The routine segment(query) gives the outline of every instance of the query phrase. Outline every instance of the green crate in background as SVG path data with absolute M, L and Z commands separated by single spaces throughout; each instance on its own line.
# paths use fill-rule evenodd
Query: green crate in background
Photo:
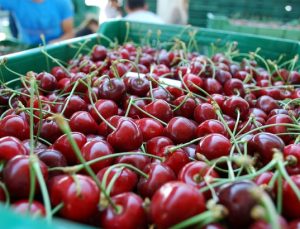
M 0 56 L 8 54 L 22 51 L 33 47 L 33 46 L 21 43 L 21 42 L 16 39 L 11 38 L 9 39 L 1 40 L 0 43 Z
M 219 45 L 224 45 L 228 42 L 237 41 L 239 44 L 239 49 L 243 52 L 255 51 L 257 47 L 262 47 L 261 55 L 267 58 L 275 59 L 282 54 L 286 54 L 286 58 L 293 58 L 296 54 L 300 54 L 300 47 L 299 42 L 257 36 L 217 30 L 192 27 L 176 26 L 126 22 L 125 20 L 107 22 L 102 25 L 98 34 L 89 35 L 84 37 L 78 38 L 47 46 L 45 50 L 48 54 L 56 58 L 65 62 L 72 58 L 77 51 L 79 46 L 85 42 L 87 43 L 84 49 L 87 52 L 86 48 L 91 48 L 96 44 L 108 45 L 105 39 L 102 39 L 100 33 L 113 40 L 117 39 L 120 44 L 124 42 L 127 32 L 126 28 L 129 28 L 128 33 L 128 40 L 142 43 L 145 38 L 145 34 L 149 34 L 149 31 L 152 31 L 149 41 L 156 46 L 157 42 L 157 31 L 161 31 L 160 40 L 162 42 L 170 41 L 175 38 L 179 38 L 186 42 L 190 41 L 189 32 L 194 31 L 198 31 L 195 38 L 199 46 L 204 53 L 208 50 L 211 44 L 219 41 Z M 51 66 L 56 65 L 42 53 L 41 48 L 35 48 L 18 53 L 5 56 L 0 59 L 5 58 L 7 61 L 7 66 L 11 69 L 21 74 L 24 74 L 29 71 L 41 72 L 42 71 L 49 71 Z M 86 229 L 86 226 L 76 226 L 72 224 L 55 220 L 53 224 L 47 225 L 45 220 L 33 220 L 14 214 L 9 210 L 0 206 L 0 222 L 1 228 L 18 229 L 30 228 L 31 229 L 70 229 Z M 2 65 L 0 68 L 0 79 L 8 81 L 18 77 L 4 69 Z
M 270 1 L 254 0 L 250 1 L 242 0 L 213 0 L 215 1 L 207 0 L 189 0 L 189 24 L 193 25 L 198 26 L 206 27 L 207 23 L 206 15 L 209 13 L 226 16 L 230 18 L 254 19 L 261 20 L 273 20 L 282 22 L 286 22 L 297 19 L 300 19 L 300 0 L 274 0 Z M 285 8 L 288 5 L 292 7 L 292 11 L 286 11 Z
M 207 27 L 213 29 L 223 30 L 235 32 L 245 33 L 259 35 L 268 36 L 286 39 L 290 39 L 299 41 L 300 39 L 300 29 L 295 29 L 277 28 L 273 28 L 265 26 L 257 27 L 259 26 L 245 25 L 236 25 L 230 22 L 230 21 L 227 17 L 223 16 L 217 16 L 210 14 L 208 16 Z

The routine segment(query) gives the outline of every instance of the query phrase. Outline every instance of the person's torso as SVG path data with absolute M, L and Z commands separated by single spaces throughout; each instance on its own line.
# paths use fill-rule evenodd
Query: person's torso
M 162 24 L 163 22 L 158 16 L 151 12 L 142 10 L 141 10 L 128 14 L 125 18 L 125 19 L 133 21 L 142 22 L 153 23 L 157 23 Z
M 21 0 L 18 7 L 14 10 L 14 15 L 16 19 L 18 25 L 19 33 L 20 38 L 23 42 L 31 44 L 36 44 L 41 43 L 41 33 L 45 36 L 46 41 L 52 40 L 61 36 L 62 32 L 60 11 L 57 9 L 56 0 L 45 0 L 40 3 L 36 3 L 31 0 Z

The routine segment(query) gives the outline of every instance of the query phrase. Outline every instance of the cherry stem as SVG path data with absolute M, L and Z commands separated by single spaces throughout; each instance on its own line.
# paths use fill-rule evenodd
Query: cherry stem
M 203 137 L 199 137 L 199 138 L 194 139 L 186 143 L 180 144 L 176 146 L 174 146 L 168 149 L 169 152 L 173 152 L 176 151 L 176 150 L 190 145 L 201 140 Z
M 277 182 L 277 210 L 278 214 L 281 214 L 282 212 L 282 199 L 283 195 L 282 197 L 283 193 L 283 182 L 282 177 L 279 173 L 278 175 Z
M 8 191 L 4 183 L 0 181 L 0 187 L 3 191 L 5 195 L 5 206 L 8 206 L 6 207 L 10 206 L 10 196 Z
M 64 207 L 64 203 L 62 201 L 61 203 L 56 206 L 56 207 L 52 209 L 52 213 L 51 211 L 52 216 L 56 214 L 58 212 Z

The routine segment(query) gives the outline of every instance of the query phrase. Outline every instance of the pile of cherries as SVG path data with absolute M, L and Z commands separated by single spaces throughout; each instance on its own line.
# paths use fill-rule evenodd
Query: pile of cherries
M 17 80 L 1 84 L 0 91 L 0 159 L 1 163 L 0 180 L 0 200 L 16 212 L 33 216 L 42 216 L 51 221 L 54 216 L 97 227 L 114 229 L 155 228 L 203 228 L 210 229 L 233 228 L 267 229 L 272 228 L 300 228 L 300 74 L 297 70 L 297 57 L 281 64 L 265 60 L 257 53 L 241 54 L 239 63 L 230 53 L 216 53 L 211 57 L 175 48 L 170 51 L 137 46 L 130 43 L 111 49 L 98 45 L 94 46 L 89 55 L 80 54 L 71 59 L 65 66 L 53 57 L 56 64 L 49 72 L 29 72 L 17 79 L 22 87 L 14 90 L 10 85 Z M 3 62 L 1 68 L 8 67 Z

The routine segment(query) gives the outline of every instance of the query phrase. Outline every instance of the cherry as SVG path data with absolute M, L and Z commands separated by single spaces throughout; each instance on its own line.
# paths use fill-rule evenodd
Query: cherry
M 106 122 L 102 122 L 98 127 L 98 134 L 102 136 L 106 136 L 111 133 L 112 133 L 113 129 L 109 126 L 108 126 Z M 129 118 L 117 115 L 116 115 L 107 119 L 107 122 L 111 124 L 113 127 L 117 127 L 117 125 L 121 122 L 119 121 L 126 120 L 132 120 Z
M 72 115 L 74 113 L 78 111 L 86 111 L 88 110 L 88 106 L 86 102 L 83 99 L 76 95 L 71 95 L 68 99 L 67 97 L 63 103 L 63 104 L 56 105 L 56 112 L 59 113 L 60 113 L 64 110 L 62 110 L 66 103 L 67 103 L 66 109 L 65 110 L 63 114 L 66 118 L 70 118 Z M 68 104 L 67 102 L 68 100 Z
M 291 221 L 289 224 L 289 229 L 298 229 L 300 226 L 300 219 L 298 219 Z
M 64 78 L 60 79 L 57 83 L 57 89 L 61 91 L 70 92 L 72 88 L 71 85 L 71 78 Z
M 57 82 L 64 78 L 68 78 L 68 76 L 66 72 L 59 66 L 56 66 L 51 69 L 51 74 L 56 78 Z
M 173 117 L 173 113 L 171 108 L 169 104 L 165 101 L 161 99 L 159 99 L 150 103 L 144 107 L 144 110 L 151 115 L 165 122 L 168 122 Z
M 153 89 L 152 90 L 150 94 L 150 90 L 147 94 L 147 97 L 150 97 L 152 92 L 152 94 L 153 98 L 157 100 L 160 99 L 158 100 L 163 100 L 169 102 L 173 99 L 171 94 L 170 93 L 169 94 L 167 90 L 162 87 L 158 87 Z
M 6 137 L 0 138 L 0 161 L 7 161 L 18 155 L 26 155 L 27 153 L 27 151 L 20 140 L 14 137 L 11 137 L 10 136 Z
M 23 214 L 29 214 L 35 217 L 36 216 L 45 216 L 46 214 L 46 212 L 44 206 L 40 202 L 36 201 L 34 201 L 31 203 L 30 204 L 28 200 L 19 200 L 21 201 L 14 202 L 12 205 L 13 210 L 18 213 Z
M 38 129 L 39 129 L 40 137 L 50 142 L 51 143 L 53 143 L 63 134 L 56 122 L 53 120 L 47 119 L 43 119 L 45 120 L 41 120 L 39 124 L 38 122 L 35 127 L 35 133 L 37 133 Z M 40 130 L 39 127 L 39 125 L 40 126 Z
M 151 198 L 157 189 L 159 189 L 161 186 L 170 181 L 176 180 L 176 176 L 172 169 L 168 166 L 157 162 L 153 162 L 146 165 L 142 172 L 146 173 L 148 176 L 148 178 L 142 177 L 141 176 L 137 185 L 138 193 L 143 197 L 147 197 Z
M 31 166 L 30 157 L 25 155 L 18 155 L 8 161 L 3 171 L 3 179 L 6 186 L 12 198 L 16 199 L 29 198 L 31 178 L 30 173 L 31 169 L 30 168 Z M 42 161 L 38 161 L 42 174 L 45 180 L 49 179 L 48 178 L 48 174 L 47 167 Z M 37 178 L 35 178 L 35 190 L 38 191 L 39 189 Z
M 112 100 L 100 99 L 95 104 L 96 111 L 95 109 L 91 109 L 90 112 L 90 113 L 92 116 L 98 123 L 102 121 L 98 114 L 97 114 L 96 110 L 102 115 L 104 119 L 108 119 L 108 118 L 118 114 L 118 108 L 117 104 L 113 101 Z
M 223 112 L 233 118 L 237 118 L 237 111 L 240 112 L 240 118 L 244 120 L 247 118 L 248 118 L 249 109 L 250 107 L 247 101 L 242 98 L 238 96 L 232 96 L 230 97 L 224 101 L 223 106 Z
M 172 86 L 167 86 L 166 89 L 170 94 L 173 99 L 177 99 L 179 97 L 184 96 L 185 93 L 184 92 L 181 88 L 174 87 Z
M 72 86 L 72 88 L 77 81 L 78 83 L 76 89 L 75 87 L 75 92 L 81 93 L 85 93 L 87 89 L 86 82 L 87 74 L 90 72 L 91 65 L 94 65 L 92 64 L 84 63 L 84 65 L 81 70 L 83 72 L 78 72 L 72 75 L 70 79 L 70 83 Z M 79 81 L 84 81 L 82 82 Z M 86 83 L 82 83 L 84 82 L 85 82 Z
M 143 170 L 151 161 L 152 160 L 148 157 L 144 155 L 138 154 L 133 154 L 131 155 L 127 155 L 121 156 L 116 158 L 115 163 L 123 163 L 132 165 L 137 168 L 141 170 Z M 140 153 L 142 151 L 136 151 Z
M 221 70 L 216 70 L 215 76 L 217 81 L 223 85 L 224 85 L 225 82 L 229 81 L 232 77 L 231 73 L 227 71 L 223 70 L 219 69 Z
M 223 135 L 226 137 L 228 137 L 228 134 L 226 129 L 223 124 L 219 121 L 214 119 L 210 119 L 203 122 L 196 128 L 196 136 L 199 137 L 203 137 L 209 134 L 216 133 Z
M 101 61 L 105 60 L 105 59 L 107 56 L 107 50 L 104 46 L 100 45 L 95 45 L 93 48 L 91 55 L 92 60 L 95 61 Z
M 190 141 L 195 137 L 195 133 L 196 125 L 190 120 L 184 117 L 175 117 L 171 119 L 166 127 L 166 132 L 169 137 L 176 143 L 184 143 Z
M 107 140 L 114 148 L 115 150 L 120 151 L 129 151 L 138 149 L 142 144 L 143 142 L 143 136 L 141 131 L 137 125 L 132 121 L 128 119 L 129 120 L 121 120 L 118 124 L 116 129 L 112 133 L 108 135 Z
M 256 120 L 261 123 L 264 124 L 266 119 L 267 119 L 267 114 L 262 110 L 258 108 L 250 108 L 249 114 L 250 113 L 254 115 Z
M 57 86 L 57 80 L 52 74 L 45 72 L 41 72 L 43 73 L 39 73 L 36 77 L 38 84 L 40 89 L 47 92 L 50 92 L 55 90 Z
M 229 139 L 222 135 L 213 133 L 206 136 L 202 139 L 200 141 L 198 145 L 197 146 L 197 152 L 203 155 L 209 160 L 217 159 L 218 158 L 224 156 L 228 156 L 230 152 L 232 146 Z
M 203 227 L 202 229 L 226 229 L 223 225 L 216 223 L 212 223 L 214 224 L 209 224 Z
M 129 108 L 128 116 L 132 118 L 138 119 L 144 116 L 144 115 L 137 107 L 141 108 L 143 110 L 146 105 L 146 101 L 142 99 L 140 99 L 136 96 L 132 96 L 128 97 L 125 96 L 123 104 L 123 108 L 126 112 Z M 130 100 L 134 101 L 134 105 L 131 105 L 130 109 L 129 107 Z
M 273 158 L 274 153 L 274 149 L 276 149 L 282 152 L 284 148 L 284 142 L 277 136 L 273 134 L 269 133 L 262 132 L 253 136 L 253 137 L 248 143 L 249 148 L 251 153 L 257 153 L 259 154 L 261 158 L 263 163 L 266 164 L 272 160 Z
M 139 96 L 141 97 L 146 96 L 150 89 L 150 83 L 148 79 L 146 78 L 141 78 L 137 77 L 139 78 L 129 78 L 128 82 L 126 86 L 127 86 L 127 92 L 133 95 Z
M 290 219 L 299 219 L 300 217 L 300 202 L 297 196 L 294 192 L 292 188 L 290 186 L 287 181 L 284 181 L 283 186 L 283 192 L 282 196 L 283 200 L 282 199 L 283 209 L 283 214 Z M 300 175 L 294 175 L 290 177 L 295 184 L 298 188 L 299 191 L 300 185 Z
M 215 111 L 213 106 L 211 104 L 207 103 L 202 103 L 198 105 L 197 106 L 194 111 L 194 118 L 196 122 L 201 123 L 207 120 L 212 119 L 217 119 L 217 115 Z
M 155 137 L 163 135 L 164 129 L 164 128 L 161 123 L 154 119 L 150 118 L 143 118 L 135 121 L 135 122 L 141 131 L 143 136 L 143 140 L 146 141 L 147 141 Z
M 200 189 L 207 186 L 207 182 L 210 182 L 209 183 L 213 181 L 213 178 L 219 178 L 219 176 L 217 172 L 208 165 L 205 163 L 201 161 L 194 161 L 185 165 L 180 171 L 178 175 L 178 180 L 195 187 L 195 188 Z M 206 193 L 203 193 L 207 200 L 211 197 L 209 192 L 204 192 Z
M 256 177 L 253 181 L 254 181 L 256 185 L 264 187 L 268 185 L 274 175 L 274 173 L 272 172 L 265 172 Z
M 63 135 L 56 140 L 53 145 L 53 149 L 60 151 L 63 154 L 67 161 L 68 165 L 73 165 L 77 163 L 78 161 L 78 159 L 70 143 L 66 134 L 64 135 Z M 71 134 L 73 139 L 74 139 L 79 148 L 83 148 L 82 147 L 87 141 L 86 137 L 82 133 L 76 132 L 72 132 Z
M 239 79 L 234 78 L 225 82 L 224 87 L 224 93 L 228 96 L 238 95 L 242 97 L 246 96 L 245 95 L 244 85 L 242 81 Z
M 289 116 L 285 114 L 278 114 L 271 117 L 267 120 L 266 125 L 274 125 L 276 126 L 273 126 L 266 128 L 266 131 L 277 135 L 277 134 L 288 133 L 288 127 L 280 125 L 276 125 L 277 124 L 293 124 L 293 119 Z M 286 143 L 290 142 L 292 140 L 292 136 L 288 135 L 280 135 L 281 139 Z
M 0 121 L 0 137 L 11 136 L 18 138 L 20 140 L 24 140 L 29 138 L 29 126 L 26 120 L 25 120 L 21 117 L 17 115 L 9 115 L 5 117 Z
M 300 144 L 292 144 L 285 146 L 283 151 L 284 157 L 287 161 L 290 158 L 296 159 L 296 160 L 286 166 L 286 168 L 289 174 L 294 175 L 300 174 Z
M 69 123 L 70 127 L 73 132 L 80 132 L 86 135 L 89 134 L 96 134 L 98 129 L 98 126 L 96 122 L 90 114 L 86 111 L 80 111 L 73 113 L 73 114 L 70 119 Z
M 231 184 L 226 185 L 220 188 L 218 195 L 220 204 L 227 208 L 228 212 L 227 220 L 231 228 L 246 228 L 252 223 L 251 212 L 254 206 L 258 204 L 251 193 L 250 190 L 256 187 L 253 183 L 245 181 L 236 182 Z
M 116 78 L 110 79 L 104 78 L 106 79 L 103 79 L 99 87 L 99 97 L 102 99 L 108 99 L 117 102 L 124 96 L 126 91 L 126 87 L 123 80 L 121 79 Z
M 113 178 L 113 177 L 117 175 L 117 177 L 113 184 L 110 194 L 112 196 L 114 196 L 123 193 L 132 191 L 136 186 L 138 181 L 138 177 L 135 172 L 134 172 L 129 169 L 121 167 L 117 168 L 106 167 L 102 169 L 97 173 L 98 180 L 99 179 L 102 183 L 104 178 L 105 173 L 108 173 L 106 181 L 104 185 L 107 188 L 111 182 Z
M 197 88 L 202 88 L 203 86 L 203 80 L 198 76 L 191 73 L 189 73 L 183 76 L 183 82 L 191 92 L 196 93 L 200 93 L 199 89 Z M 194 86 L 195 84 L 196 86 L 196 87 Z
M 59 214 L 64 218 L 80 222 L 85 222 L 91 218 L 95 214 L 97 210 L 97 206 L 99 202 L 100 192 L 94 181 L 89 177 L 81 175 L 60 175 L 52 178 L 49 182 L 49 193 L 51 202 L 54 207 L 62 203 L 63 203 L 63 207 L 60 209 Z
M 295 84 L 300 84 L 300 73 L 296 71 L 291 71 L 289 75 L 288 81 L 290 82 L 288 83 Z
M 114 153 L 114 151 L 112 147 L 109 143 L 104 140 L 93 140 L 84 144 L 82 148 L 81 149 L 82 155 L 85 160 L 88 161 L 110 155 Z M 113 158 L 107 158 L 109 159 L 102 160 L 98 162 L 91 164 L 90 166 L 95 173 L 106 167 L 111 165 L 113 162 Z
M 279 107 L 279 106 L 276 100 L 275 100 L 271 97 L 267 95 L 264 95 L 259 98 L 258 99 L 256 105 L 256 107 L 261 109 L 262 110 L 267 114 L 268 114 L 274 109 L 280 108 Z
M 174 104 L 177 108 L 178 107 L 174 112 L 175 115 L 178 116 L 182 116 L 186 118 L 191 118 L 193 117 L 195 106 L 196 108 L 196 103 L 194 99 L 190 97 L 184 95 L 177 98 L 173 101 L 173 106 Z
M 204 81 L 203 87 L 205 91 L 209 94 L 217 94 L 222 92 L 222 86 L 216 79 L 210 78 L 206 78 Z
M 163 148 L 160 156 L 164 157 L 164 161 L 163 163 L 169 166 L 175 173 L 177 175 L 182 168 L 184 166 L 188 163 L 190 162 L 188 155 L 183 149 L 177 149 L 173 151 L 169 152 L 168 150 L 172 149 L 173 146 L 167 146 Z
M 249 229 L 272 229 L 272 225 L 263 220 L 259 220 L 257 221 L 250 226 Z M 287 223 L 285 219 L 283 217 L 279 216 L 278 221 L 279 219 L 280 228 L 283 229 L 290 229 L 290 228 Z
M 143 200 L 137 195 L 128 191 L 127 193 L 123 193 L 112 197 L 112 201 L 120 208 L 119 212 L 116 212 L 112 206 L 108 206 L 101 214 L 100 218 L 101 222 L 101 227 L 109 229 L 130 229 L 134 228 L 139 229 L 146 228 L 147 222 L 146 212 L 143 207 Z
M 205 200 L 202 194 L 195 188 L 184 183 L 180 182 L 169 182 L 158 189 L 152 198 L 150 209 L 151 218 L 157 227 L 158 228 L 168 228 L 178 223 L 198 214 L 202 213 L 205 209 Z
M 46 149 L 47 149 L 47 146 L 44 144 L 38 141 L 36 142 L 34 142 L 34 153 L 37 153 Z M 27 140 L 22 141 L 22 143 L 25 148 L 27 152 L 26 154 L 29 155 L 30 153 L 31 146 L 30 145 L 30 139 L 25 139 Z
M 170 138 L 163 136 L 159 137 L 155 137 L 148 141 L 147 140 L 146 147 L 146 151 L 150 154 L 157 155 L 161 155 L 161 153 L 164 147 L 167 146 L 172 145 L 174 144 L 172 140 Z
M 62 153 L 56 150 L 52 149 L 46 149 L 39 151 L 37 154 L 38 158 L 43 162 L 50 168 L 55 167 L 63 167 L 67 166 L 67 162 L 66 159 Z

